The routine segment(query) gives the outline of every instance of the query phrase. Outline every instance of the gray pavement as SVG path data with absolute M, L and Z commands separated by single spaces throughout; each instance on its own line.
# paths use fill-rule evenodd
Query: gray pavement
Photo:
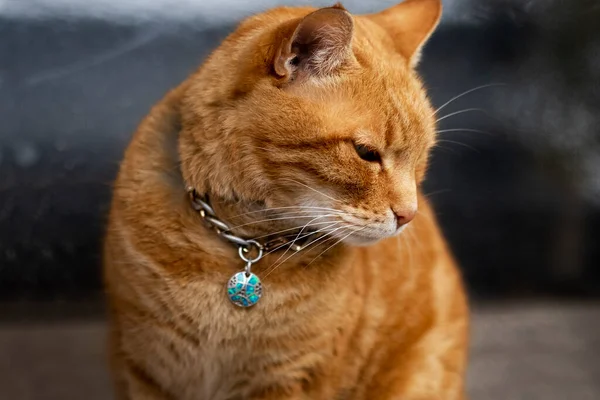
M 471 399 L 494 400 L 596 400 L 600 398 L 600 304 L 533 304 L 529 303 L 481 307 L 473 311 L 472 346 L 468 385 Z M 105 322 L 100 320 L 70 320 L 42 324 L 0 323 L 0 398 L 14 400 L 68 400 L 72 399 L 101 400 L 111 399 L 110 385 L 105 368 L 104 342 L 105 338 Z

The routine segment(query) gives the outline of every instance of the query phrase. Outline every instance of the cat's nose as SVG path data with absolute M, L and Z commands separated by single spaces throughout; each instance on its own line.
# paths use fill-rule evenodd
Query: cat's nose
M 409 206 L 402 208 L 392 208 L 392 211 L 395 217 L 396 221 L 396 228 L 399 229 L 404 225 L 412 221 L 415 216 L 417 212 L 417 206 Z

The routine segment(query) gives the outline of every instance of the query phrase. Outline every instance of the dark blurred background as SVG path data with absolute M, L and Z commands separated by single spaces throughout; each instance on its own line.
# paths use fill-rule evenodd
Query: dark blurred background
M 435 107 L 440 107 L 440 140 L 426 186 L 448 239 L 462 267 L 474 307 L 474 332 L 470 386 L 472 399 L 600 399 L 600 365 L 595 356 L 600 355 L 600 247 L 600 27 L 600 2 L 593 0 L 447 0 L 443 22 L 425 50 L 420 68 Z M 110 187 L 125 148 L 138 122 L 167 90 L 186 78 L 235 26 L 238 19 L 277 4 L 330 5 L 335 1 L 151 0 L 0 0 L 0 352 L 8 354 L 0 363 L 0 398 L 3 386 L 11 399 L 109 398 L 103 362 L 103 310 L 100 271 L 101 240 L 110 198 Z M 342 3 L 355 14 L 380 10 L 397 2 L 348 0 Z M 62 384 L 63 375 L 79 378 Z

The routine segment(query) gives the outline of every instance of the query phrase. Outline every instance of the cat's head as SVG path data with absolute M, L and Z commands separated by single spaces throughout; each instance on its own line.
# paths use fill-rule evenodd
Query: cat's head
M 339 238 L 354 232 L 345 240 L 352 243 L 366 243 L 396 234 L 416 215 L 418 187 L 424 176 L 429 152 L 435 140 L 434 113 L 414 69 L 422 46 L 437 24 L 441 13 L 440 0 L 407 0 L 378 14 L 353 16 L 340 5 L 316 10 L 307 8 L 278 8 L 248 19 L 217 49 L 191 79 L 182 107 L 183 126 L 180 147 L 183 174 L 188 183 L 224 203 L 246 204 L 246 208 L 261 207 L 273 209 L 271 216 L 282 216 L 269 227 L 291 228 L 313 220 L 313 229 L 327 227 Z

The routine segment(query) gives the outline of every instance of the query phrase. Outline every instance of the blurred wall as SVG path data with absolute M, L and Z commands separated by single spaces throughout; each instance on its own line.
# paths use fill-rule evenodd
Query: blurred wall
M 458 0 L 445 2 L 446 12 L 442 26 L 427 47 L 420 67 L 436 107 L 461 93 L 486 84 L 443 107 L 438 116 L 475 108 L 440 120 L 440 144 L 435 151 L 426 189 L 434 203 L 444 230 L 460 262 L 472 293 L 482 297 L 549 295 L 597 296 L 600 292 L 600 252 L 595 245 L 600 232 L 599 190 L 600 41 L 598 4 L 591 1 L 559 1 Z M 323 1 L 145 1 L 5 0 L 0 6 L 0 299 L 83 299 L 100 294 L 100 258 L 101 238 L 110 196 L 110 187 L 125 147 L 138 122 L 168 89 L 184 79 L 234 26 L 240 17 L 275 4 L 331 4 Z M 354 13 L 381 9 L 395 1 L 354 1 L 342 2 Z

